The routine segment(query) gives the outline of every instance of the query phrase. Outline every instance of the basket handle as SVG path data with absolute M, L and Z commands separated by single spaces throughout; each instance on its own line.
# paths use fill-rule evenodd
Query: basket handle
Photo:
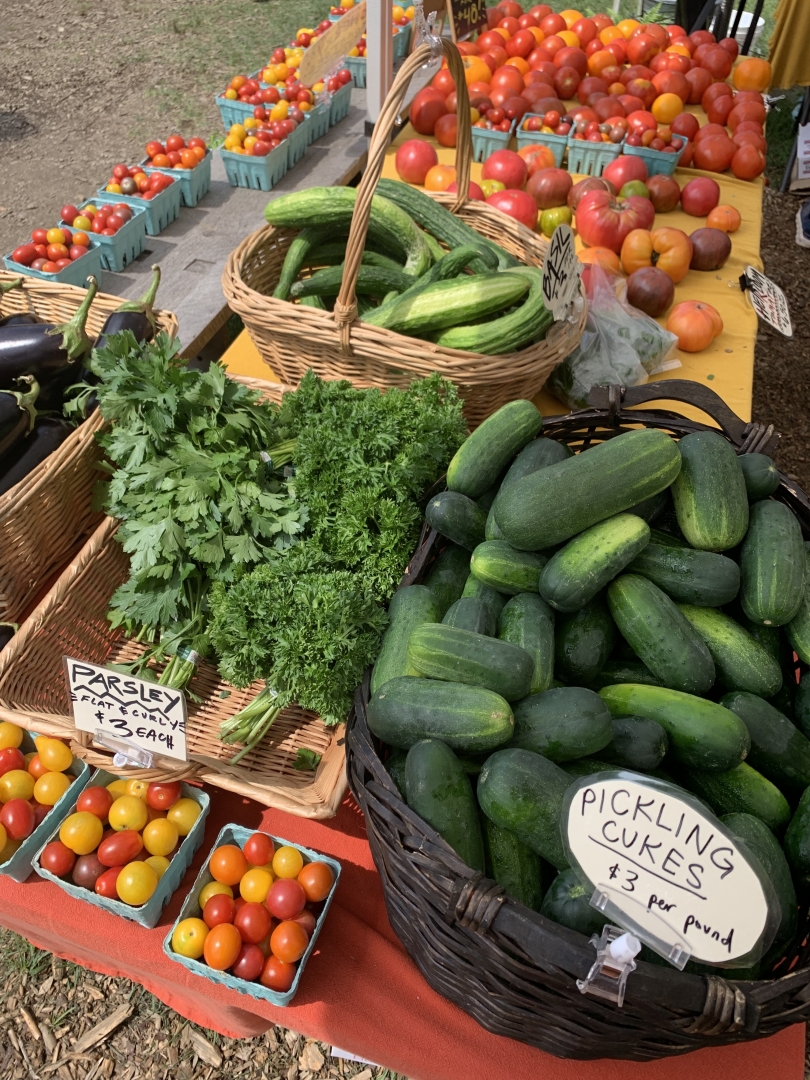
M 402 106 L 407 88 L 414 74 L 432 58 L 431 46 L 426 42 L 418 47 L 406 60 L 398 72 L 375 126 L 369 148 L 367 165 L 358 188 L 347 244 L 342 285 L 334 307 L 335 320 L 339 331 L 341 348 L 345 355 L 351 355 L 350 326 L 357 316 L 356 284 L 367 235 L 373 195 L 381 175 L 387 149 Z M 469 100 L 462 58 L 454 42 L 442 39 L 442 50 L 455 83 L 457 95 L 457 115 L 459 119 L 456 153 L 456 168 L 458 191 L 450 209 L 455 213 L 467 201 L 472 157 L 472 142 Z

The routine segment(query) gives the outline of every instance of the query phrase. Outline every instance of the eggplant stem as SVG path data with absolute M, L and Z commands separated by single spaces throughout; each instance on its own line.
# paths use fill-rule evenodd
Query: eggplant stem
M 80 306 L 70 321 L 64 324 L 55 326 L 47 332 L 49 336 L 62 335 L 62 350 L 66 353 L 69 362 L 73 362 L 85 354 L 89 346 L 89 339 L 85 331 L 85 325 L 92 302 L 98 290 L 98 283 L 95 277 L 91 275 L 87 278 L 88 284 L 86 295 Z
M 153 307 L 161 278 L 160 265 L 154 264 L 151 268 L 153 272 L 153 278 L 146 292 L 139 300 L 127 301 L 117 308 L 116 312 L 138 312 L 144 314 L 152 326 L 153 332 L 158 332 Z
M 7 292 L 13 289 L 22 287 L 23 277 L 19 277 L 9 282 L 0 282 L 0 298 Z

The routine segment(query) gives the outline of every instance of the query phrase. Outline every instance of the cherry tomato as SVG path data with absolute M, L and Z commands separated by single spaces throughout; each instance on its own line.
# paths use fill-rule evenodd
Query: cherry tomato
M 201 919 L 193 918 L 187 918 L 178 923 L 172 934 L 172 948 L 179 955 L 193 959 L 198 959 L 203 955 L 205 942 L 209 933 L 209 929 Z
M 278 849 L 275 853 L 272 864 L 274 873 L 280 878 L 296 878 L 300 872 L 303 866 L 303 859 L 300 852 L 295 848 L 289 846 L 285 846 Z
M 292 920 L 302 926 L 307 935 L 310 939 L 316 927 L 317 920 L 313 912 L 308 909 L 307 908 Z
M 148 157 L 152 158 L 157 154 L 165 154 L 165 149 L 164 145 L 157 141 L 151 141 L 146 144 L 145 151 Z
M 72 874 L 72 881 L 81 888 L 94 889 L 96 881 L 107 869 L 98 859 L 96 853 L 90 853 L 77 858 Z
M 23 737 L 23 729 L 10 722 L 4 721 L 0 723 L 0 749 L 4 749 L 10 747 L 19 748 Z
M 187 144 L 190 149 L 199 148 L 206 150 L 206 145 L 205 141 L 201 138 L 197 137 L 193 137 L 189 139 Z
M 108 869 L 95 880 L 94 890 L 98 895 L 113 899 L 119 899 L 119 895 L 117 889 L 117 880 L 122 870 L 121 866 L 117 865 Z
M 150 855 L 167 856 L 173 851 L 178 842 L 179 835 L 177 826 L 166 818 L 158 818 L 149 822 L 143 830 L 143 844 Z
M 140 906 L 150 899 L 158 885 L 158 877 L 154 869 L 142 861 L 135 861 L 129 863 L 121 869 L 117 882 L 117 889 L 119 897 L 122 901 L 132 906 Z
M 50 245 L 55 244 L 63 244 L 65 240 L 65 235 L 62 229 L 58 228 L 52 228 L 47 231 L 46 236 L 47 243 Z M 41 737 L 43 738 L 35 740 L 38 751 L 40 741 L 46 742 L 46 737 Z M 59 740 L 48 739 L 47 742 L 54 742 Z
M 253 867 L 264 867 L 271 862 L 275 849 L 273 841 L 267 833 L 257 832 L 248 838 L 244 846 L 244 853 L 247 860 Z
M 125 203 L 113 204 L 112 211 L 126 221 L 129 221 L 132 217 L 132 209 Z M 144 781 L 139 781 L 138 783 L 146 785 L 147 790 L 152 785 Z M 138 174 L 142 176 L 146 174 Z
M 149 785 L 147 781 L 140 779 L 135 778 L 126 780 L 126 794 L 144 800 Z M 114 213 L 114 207 L 108 207 L 107 219 L 109 224 L 109 219 Z
M 31 800 L 30 803 L 34 813 L 34 828 L 36 829 L 46 817 L 51 808 L 49 805 L 43 805 Z
M 298 881 L 293 879 L 278 879 L 271 887 L 266 902 L 269 912 L 279 920 L 288 920 L 295 919 L 304 909 L 307 899 L 304 889 Z
M 234 886 L 240 883 L 241 879 L 248 871 L 247 861 L 241 849 L 234 845 L 222 845 L 212 852 L 209 864 L 209 869 L 214 879 L 223 883 Z
M 209 966 L 217 970 L 227 970 L 236 962 L 242 947 L 242 939 L 239 932 L 233 924 L 223 923 L 210 930 L 204 944 L 204 957 Z
M 151 156 L 151 163 L 154 168 L 166 168 L 171 166 L 171 162 L 165 152 L 162 151 L 157 154 Z
M 270 913 L 264 905 L 259 903 L 246 903 L 235 915 L 234 924 L 239 932 L 243 942 L 257 944 L 265 939 L 271 931 L 272 921 Z
M 67 817 L 60 827 L 59 838 L 69 849 L 79 855 L 86 855 L 95 850 L 102 840 L 104 830 L 101 821 L 93 814 L 86 812 L 75 812 Z
M 172 167 L 180 165 L 181 161 L 181 156 L 179 151 L 167 151 L 167 156 Z
M 239 884 L 241 897 L 247 902 L 263 903 L 266 899 L 273 883 L 273 876 L 271 872 L 262 868 L 255 867 L 248 870 L 243 876 Z
M 180 836 L 188 835 L 201 813 L 201 805 L 192 798 L 182 798 L 168 810 L 167 816 L 177 827 Z
M 120 779 L 111 782 L 110 784 L 106 785 L 106 790 L 112 795 L 114 800 L 124 795 L 128 794 L 127 789 L 127 781 Z
M 77 801 L 77 810 L 89 812 L 97 817 L 104 823 L 107 819 L 109 810 L 115 800 L 113 796 L 105 787 L 96 786 L 85 788 L 79 795 Z
M 248 981 L 253 981 L 258 978 L 262 971 L 265 961 L 264 954 L 258 945 L 250 943 L 244 943 L 235 962 L 232 966 L 230 974 Z
M 73 261 L 86 255 L 88 250 L 87 246 L 77 244 L 73 244 L 69 249 L 69 258 Z
M 47 766 L 48 770 L 60 772 L 69 768 L 73 761 L 73 756 L 69 748 L 61 740 L 44 736 L 40 736 L 35 739 L 36 750 L 42 762 Z M 64 230 L 55 229 L 48 232 L 49 244 L 63 244 L 68 237 Z M 52 238 L 54 233 L 59 233 L 62 239 Z
M 159 881 L 169 868 L 170 864 L 169 859 L 164 856 L 152 855 L 143 860 L 147 865 L 151 866 L 157 875 Z
M 212 881 L 202 888 L 199 898 L 199 906 L 204 910 L 206 903 L 212 896 L 219 895 L 224 895 L 233 898 L 233 891 L 231 887 L 222 883 L 216 881 Z
M 39 857 L 40 864 L 43 868 L 56 876 L 61 877 L 65 876 L 72 871 L 76 860 L 76 855 L 60 841 L 51 841 L 42 851 Z
M 119 867 L 131 862 L 139 855 L 145 845 L 139 832 L 133 830 L 126 830 L 114 833 L 102 841 L 98 848 L 97 853 L 100 862 L 106 867 Z
M 27 800 L 31 798 L 33 794 L 35 783 L 33 776 L 26 769 L 12 769 L 0 776 L 0 802 L 6 803 L 13 799 L 22 799 Z
M 33 792 L 33 796 L 39 804 L 49 807 L 54 806 L 68 790 L 72 783 L 74 778 L 68 774 L 57 772 L 48 772 L 35 781 Z
M 118 180 L 125 178 L 129 175 L 129 167 L 124 164 L 116 164 L 112 171 L 112 176 Z
M 109 825 L 116 831 L 131 829 L 138 831 L 144 828 L 148 818 L 146 805 L 143 800 L 134 795 L 124 795 L 115 800 L 108 812 Z
M 233 923 L 236 915 L 236 906 L 232 898 L 223 894 L 215 894 L 208 899 L 202 909 L 203 920 L 209 928 L 225 923 Z
M 9 747 L 0 751 L 0 776 L 13 770 L 24 770 L 27 768 L 25 758 L 21 751 L 17 748 Z
M 266 960 L 260 976 L 260 983 L 267 988 L 281 992 L 285 992 L 290 989 L 295 978 L 296 968 L 294 964 L 286 963 L 271 955 Z
M 55 262 L 48 260 L 37 260 L 32 264 L 32 268 L 39 269 L 44 273 L 53 274 L 57 273 L 59 270 L 59 266 Z M 41 263 L 41 265 L 37 267 L 37 263 Z
M 32 242 L 38 245 L 47 245 L 47 230 L 43 229 L 35 229 L 32 233 Z
M 240 896 L 233 899 L 234 900 L 236 907 L 237 912 L 248 902 Z
M 139 194 L 145 192 L 149 190 L 149 176 L 145 174 L 138 177 L 136 182 L 138 187 Z
M 12 254 L 13 261 L 23 266 L 30 266 L 37 256 L 36 245 L 29 243 L 16 248 Z
M 203 161 L 206 156 L 207 151 L 202 147 L 196 146 L 192 148 L 192 152 L 195 156 L 197 160 L 197 163 Z
M 58 271 L 63 269 L 67 266 L 71 265 L 72 261 L 69 257 L 61 258 L 56 261 L 55 265 Z
M 326 899 L 334 884 L 334 873 L 327 863 L 319 862 L 313 862 L 305 866 L 297 876 L 297 880 L 301 885 L 309 902 L 318 902 Z
M 147 788 L 145 797 L 148 805 L 157 810 L 168 810 L 180 800 L 182 793 L 182 784 L 178 782 L 150 783 Z
M 179 135 L 175 134 L 169 136 L 166 140 L 165 145 L 166 151 L 179 151 L 186 147 L 186 141 Z
M 195 168 L 198 163 L 198 159 L 193 150 L 185 149 L 180 152 L 180 164 L 182 168 L 191 169 Z
M 304 928 L 299 924 L 291 920 L 286 920 L 279 923 L 271 934 L 270 945 L 273 955 L 286 963 L 293 963 L 300 959 L 308 946 L 308 936 Z

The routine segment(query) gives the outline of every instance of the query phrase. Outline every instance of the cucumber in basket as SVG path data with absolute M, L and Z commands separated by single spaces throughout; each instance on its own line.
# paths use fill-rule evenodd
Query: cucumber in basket
M 484 871 L 484 851 L 476 801 L 469 779 L 457 757 L 446 743 L 433 739 L 424 739 L 414 744 L 408 752 L 405 767 L 405 780 L 408 805 L 435 829 L 464 862 L 475 870 Z
M 496 505 L 500 494 L 525 476 L 570 457 L 574 454 L 566 444 L 548 438 L 540 437 L 528 443 L 513 461 L 502 481 L 488 514 L 485 530 L 486 540 L 504 538 L 495 520 Z
M 420 625 L 412 632 L 407 649 L 408 661 L 417 671 L 433 680 L 464 682 L 472 686 L 480 686 L 499 694 L 509 702 L 525 697 L 529 692 L 534 666 L 532 657 L 519 646 L 481 634 L 442 624 L 433 623 Z
M 399 589 L 393 596 L 389 606 L 389 624 L 384 633 L 379 655 L 373 669 L 371 680 L 371 692 L 374 693 L 392 678 L 419 674 L 409 664 L 407 658 L 407 646 L 412 630 L 423 622 L 437 622 L 439 617 L 439 608 L 433 592 L 424 585 L 412 585 Z
M 717 432 L 702 431 L 689 434 L 678 443 L 683 465 L 672 490 L 678 523 L 686 539 L 693 548 L 718 551 L 734 548 L 744 537 L 748 526 L 749 510 L 745 481 L 739 459 L 728 441 Z

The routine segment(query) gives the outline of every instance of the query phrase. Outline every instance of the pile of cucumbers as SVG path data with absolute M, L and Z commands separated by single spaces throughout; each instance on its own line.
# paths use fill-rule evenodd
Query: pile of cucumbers
M 588 904 L 591 891 L 569 867 L 559 828 L 563 799 L 573 779 L 618 767 L 670 780 L 702 799 L 763 864 L 775 886 L 781 911 L 776 941 L 760 964 L 763 971 L 785 952 L 796 932 L 798 900 L 810 891 L 810 680 L 795 682 L 793 653 L 810 664 L 810 548 L 790 507 L 772 498 L 781 480 L 772 459 L 760 454 L 738 456 L 723 435 L 706 429 L 677 440 L 659 429 L 624 432 L 575 455 L 566 444 L 541 436 L 542 416 L 531 402 L 519 399 L 504 406 L 470 435 L 448 466 L 447 489 L 429 500 L 425 519 L 445 540 L 422 585 L 403 586 L 391 600 L 389 625 L 372 676 L 368 726 L 391 750 L 385 764 L 404 798 L 470 866 L 493 876 L 513 897 L 561 924 L 587 934 L 599 930 L 605 919 Z

